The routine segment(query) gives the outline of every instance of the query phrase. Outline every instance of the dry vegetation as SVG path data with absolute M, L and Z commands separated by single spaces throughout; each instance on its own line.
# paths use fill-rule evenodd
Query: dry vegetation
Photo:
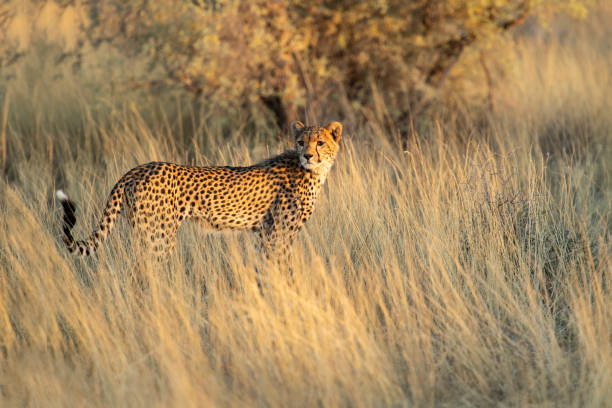
M 607 406 L 612 400 L 612 242 L 612 56 L 609 6 L 602 6 L 587 23 L 560 23 L 548 32 L 525 33 L 513 53 L 513 71 L 495 86 L 495 112 L 483 114 L 463 103 L 461 114 L 446 114 L 446 120 L 420 119 L 406 141 L 389 132 L 388 106 L 374 95 L 364 121 L 333 117 L 346 123 L 342 149 L 315 213 L 296 246 L 294 279 L 262 263 L 249 234 L 207 235 L 190 225 L 181 229 L 178 252 L 164 265 L 144 265 L 132 250 L 126 225 L 120 225 L 97 258 L 81 261 L 67 254 L 60 241 L 59 210 L 52 191 L 64 187 L 79 205 L 77 235 L 89 232 L 113 183 L 130 167 L 153 159 L 202 164 L 241 164 L 254 162 L 289 145 L 285 135 L 241 114 L 219 117 L 216 108 L 173 91 L 165 94 L 110 92 L 103 84 L 121 73 L 105 68 L 112 54 L 93 53 L 79 72 L 56 61 L 47 47 L 23 57 L 11 75 L 4 72 L 0 86 L 0 214 L 0 406 Z M 145 270 L 145 286 L 132 277 L 138 268 Z

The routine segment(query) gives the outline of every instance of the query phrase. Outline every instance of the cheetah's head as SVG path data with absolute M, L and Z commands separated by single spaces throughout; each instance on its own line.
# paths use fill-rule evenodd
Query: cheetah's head
M 334 160 L 339 148 L 339 143 L 342 133 L 342 127 L 341 123 L 335 121 L 330 123 L 325 127 L 311 126 L 306 127 L 302 122 L 297 121 L 292 123 L 291 128 L 296 145 L 296 150 L 299 155 L 300 164 L 307 170 L 314 170 L 320 168 L 324 163 L 328 169 Z

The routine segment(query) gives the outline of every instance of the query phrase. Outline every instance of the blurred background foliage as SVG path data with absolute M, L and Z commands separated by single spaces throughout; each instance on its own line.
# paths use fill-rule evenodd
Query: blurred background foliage
M 34 51 L 40 59 L 40 47 L 46 48 L 49 59 L 38 62 L 51 65 L 65 60 L 73 71 L 107 71 L 110 93 L 144 89 L 156 92 L 176 89 L 224 112 L 264 119 L 283 129 L 291 119 L 302 118 L 316 122 L 332 117 L 359 123 L 374 114 L 384 117 L 389 127 L 402 133 L 408 132 L 415 118 L 428 117 L 458 104 L 479 108 L 494 108 L 492 83 L 504 76 L 512 62 L 513 28 L 524 23 L 546 25 L 551 17 L 562 14 L 575 18 L 585 18 L 592 3 L 588 0 L 370 0 L 358 2 L 339 0 L 220 1 L 214 0 L 55 0 L 18 0 L 5 3 L 0 13 L 0 60 L 4 75 L 10 75 L 11 67 Z M 377 98 L 384 102 L 385 112 L 370 113 L 371 101 Z

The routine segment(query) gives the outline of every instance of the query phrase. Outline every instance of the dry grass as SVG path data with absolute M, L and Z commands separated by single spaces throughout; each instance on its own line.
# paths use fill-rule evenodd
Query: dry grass
M 315 213 L 296 246 L 294 279 L 261 263 L 249 234 L 207 235 L 188 225 L 180 233 L 180 247 L 167 266 L 141 265 L 129 244 L 129 230 L 120 224 L 97 259 L 78 261 L 66 253 L 59 238 L 59 209 L 52 197 L 56 187 L 67 189 L 79 205 L 77 234 L 88 233 L 112 184 L 134 164 L 159 159 L 199 163 L 250 163 L 283 147 L 258 126 L 220 125 L 207 106 L 196 108 L 170 97 L 159 110 L 145 108 L 140 99 L 112 101 L 66 70 L 64 80 L 45 83 L 55 68 L 26 71 L 5 83 L 0 135 L 5 151 L 4 176 L 0 181 L 0 392 L 1 406 L 492 406 L 604 406 L 612 400 L 612 273 L 610 231 L 612 224 L 612 103 L 612 53 L 603 46 L 582 47 L 579 39 L 530 42 L 520 47 L 514 79 L 497 87 L 498 111 L 482 125 L 465 128 L 433 123 L 401 148 L 382 133 L 378 123 L 348 129 L 338 160 Z M 135 282 L 134 270 L 144 270 L 145 288 Z

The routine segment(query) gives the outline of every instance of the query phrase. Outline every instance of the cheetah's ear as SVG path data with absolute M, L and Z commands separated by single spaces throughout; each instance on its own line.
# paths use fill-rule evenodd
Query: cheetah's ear
M 340 122 L 334 121 L 329 123 L 326 127 L 327 130 L 331 133 L 333 138 L 337 142 L 339 141 L 342 135 L 342 125 Z
M 291 131 L 292 135 L 294 138 L 297 137 L 304 128 L 304 124 L 302 122 L 298 121 L 295 121 L 291 123 Z

